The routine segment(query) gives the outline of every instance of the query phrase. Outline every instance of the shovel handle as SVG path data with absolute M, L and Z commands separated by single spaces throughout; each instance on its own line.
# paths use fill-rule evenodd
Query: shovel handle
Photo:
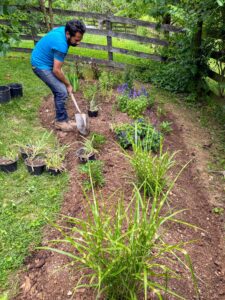
M 75 98 L 73 94 L 71 92 L 70 95 L 75 106 L 79 113 L 81 113 L 81 112 Z

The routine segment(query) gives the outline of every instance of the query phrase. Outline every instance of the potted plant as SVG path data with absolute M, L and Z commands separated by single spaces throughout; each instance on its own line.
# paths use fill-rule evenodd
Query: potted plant
M 18 155 L 15 151 L 11 150 L 7 150 L 4 156 L 0 156 L 0 170 L 4 172 L 9 173 L 13 172 L 17 170 Z
M 98 106 L 95 99 L 95 94 L 90 102 L 90 104 L 88 112 L 88 116 L 91 117 L 97 117 L 98 115 Z
M 21 155 L 23 160 L 25 161 L 25 159 L 26 159 L 31 156 L 32 156 L 32 146 L 31 144 L 27 144 L 19 143 L 17 144 L 19 147 L 19 151 Z
M 55 176 L 61 174 L 65 169 L 64 163 L 65 157 L 65 150 L 69 147 L 66 145 L 65 146 L 59 147 L 58 147 L 52 151 L 47 152 L 46 158 L 45 159 L 47 172 Z
M 22 97 L 23 95 L 23 88 L 22 84 L 18 83 L 11 83 L 8 85 L 10 89 L 11 98 L 13 98 Z
M 11 97 L 10 91 L 10 87 L 8 86 L 0 86 L 0 105 L 1 103 L 5 103 L 9 101 L 10 101 Z
M 84 138 L 85 141 L 82 144 L 84 145 L 76 151 L 76 155 L 81 163 L 85 163 L 89 161 L 90 160 L 95 160 L 95 154 L 99 152 L 93 147 L 93 136 L 91 140 Z
M 93 85 L 89 85 L 84 88 L 83 93 L 84 97 L 89 104 L 88 113 L 89 117 L 97 117 L 98 115 L 98 107 L 96 99 L 97 89 L 97 85 L 95 85 L 91 84 Z
M 25 163 L 30 174 L 33 175 L 40 175 L 44 172 L 45 168 L 45 158 L 47 151 L 47 140 L 50 135 L 51 135 L 51 131 L 50 133 L 44 133 L 42 137 L 34 142 L 29 143 L 30 151 L 30 155 L 25 159 Z

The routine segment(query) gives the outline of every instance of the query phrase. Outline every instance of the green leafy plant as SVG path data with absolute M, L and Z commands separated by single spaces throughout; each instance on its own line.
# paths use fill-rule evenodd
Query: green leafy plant
M 164 237 L 165 231 L 169 224 L 174 222 L 188 225 L 194 227 L 176 218 L 180 211 L 165 211 L 165 204 L 173 184 L 170 187 L 160 198 L 156 187 L 154 196 L 151 201 L 135 187 L 132 199 L 126 208 L 124 199 L 119 196 L 114 207 L 115 212 L 112 213 L 107 206 L 100 209 L 99 202 L 93 190 L 93 200 L 86 197 L 89 204 L 86 211 L 88 215 L 87 220 L 65 216 L 65 220 L 68 224 L 67 228 L 54 225 L 59 231 L 63 238 L 52 241 L 53 246 L 40 248 L 56 252 L 67 256 L 71 259 L 71 263 L 75 264 L 75 270 L 79 270 L 79 279 L 76 285 L 75 293 L 80 288 L 89 287 L 94 288 L 96 292 L 96 300 L 102 297 L 105 299 L 138 299 L 141 294 L 145 300 L 149 299 L 151 292 L 159 299 L 163 299 L 165 294 L 174 298 L 185 299 L 169 287 L 170 280 L 176 281 L 183 279 L 182 275 L 178 275 L 175 271 L 178 265 L 186 270 L 189 270 L 197 294 L 198 293 L 197 282 L 190 257 L 185 249 L 186 242 L 169 243 Z M 70 251 L 59 250 L 61 249 L 54 247 L 55 243 L 69 243 L 73 249 Z
M 61 171 L 63 171 L 65 168 L 63 163 L 64 163 L 66 151 L 68 149 L 68 145 L 63 145 L 65 146 L 58 146 L 52 150 L 48 151 L 46 154 L 45 160 L 46 164 L 46 166 L 49 170 L 49 168 Z
M 86 177 L 86 178 L 83 183 L 85 190 L 89 191 L 90 189 L 91 191 L 92 186 L 92 184 L 94 188 L 98 188 L 103 186 L 105 182 L 103 174 L 103 162 L 98 160 L 93 160 L 95 161 L 89 161 L 85 164 L 79 167 L 79 171 L 80 173 L 85 175 Z
M 95 98 L 97 91 L 97 85 L 92 84 L 88 84 L 84 86 L 83 90 L 83 94 L 86 101 L 90 103 L 93 98 Z
M 224 208 L 218 207 L 214 207 L 216 208 L 213 208 L 212 212 L 213 210 L 213 213 L 220 215 L 224 213 Z
M 138 142 L 140 143 L 143 148 L 147 151 L 151 150 L 155 152 L 159 149 L 160 143 L 162 136 L 151 124 L 144 121 L 144 119 L 140 119 L 131 124 L 120 124 L 113 126 L 113 129 L 116 135 L 117 140 L 121 146 L 125 149 L 130 147 L 134 144 Z
M 158 105 L 156 113 L 158 117 L 165 116 L 166 114 L 165 110 L 161 107 L 159 106 Z
M 3 154 L 2 152 L 1 159 L 5 159 L 8 162 L 13 162 L 17 160 L 18 158 L 18 153 L 16 149 L 12 146 L 10 148 L 10 146 L 6 148 L 4 152 Z
M 142 117 L 141 116 L 148 106 L 148 97 L 144 96 L 146 95 L 141 95 L 135 98 L 130 98 L 128 94 L 126 93 L 125 93 L 117 96 L 116 100 L 118 109 L 122 112 L 127 112 L 128 115 L 133 118 L 136 119 L 140 117 Z
M 82 143 L 83 147 L 82 147 L 84 150 L 86 155 L 97 153 L 98 153 L 97 148 L 96 150 L 93 143 L 94 139 L 94 137 L 93 135 L 91 139 L 84 138 L 83 136 L 84 142 Z
M 160 128 L 161 132 L 166 133 L 170 133 L 172 130 L 172 126 L 171 128 L 172 122 L 164 121 L 160 124 Z
M 99 149 L 104 145 L 106 141 L 106 137 L 104 135 L 97 133 L 92 133 L 91 136 L 92 144 L 95 149 Z
M 116 101 L 118 110 L 122 112 L 126 112 L 127 110 L 127 104 L 129 100 L 129 96 L 125 94 L 121 94 L 117 96 Z
M 140 117 L 146 109 L 147 107 L 148 102 L 147 101 L 147 97 L 143 95 L 140 96 L 134 99 L 130 99 L 127 103 L 127 108 L 126 110 L 128 115 L 133 118 L 136 119 Z
M 99 88 L 101 92 L 102 95 L 105 96 L 107 95 L 108 91 L 112 90 L 115 87 L 121 82 L 121 77 L 119 73 L 116 73 L 103 71 L 100 76 L 99 79 Z
M 168 171 L 175 165 L 174 157 L 176 153 L 171 154 L 171 155 L 167 152 L 162 152 L 162 141 L 160 145 L 160 150 L 158 155 L 153 154 L 150 150 L 150 152 L 143 148 L 140 143 L 133 145 L 133 155 L 126 154 L 130 161 L 135 171 L 137 178 L 138 182 L 138 186 L 142 187 L 149 195 L 154 196 L 157 187 L 159 193 L 161 193 L 169 182 Z
M 72 73 L 68 73 L 67 76 L 69 81 L 73 88 L 74 92 L 77 92 L 79 89 L 79 81 L 78 76 L 76 72 L 70 72 Z

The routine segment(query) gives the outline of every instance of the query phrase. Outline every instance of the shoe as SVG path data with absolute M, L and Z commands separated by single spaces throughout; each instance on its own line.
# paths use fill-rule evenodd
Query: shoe
M 55 121 L 55 128 L 64 132 L 67 132 L 74 131 L 75 127 L 69 122 L 71 121 L 62 121 L 64 122 Z
M 77 127 L 76 122 L 73 120 L 69 120 L 68 122 L 75 130 Z

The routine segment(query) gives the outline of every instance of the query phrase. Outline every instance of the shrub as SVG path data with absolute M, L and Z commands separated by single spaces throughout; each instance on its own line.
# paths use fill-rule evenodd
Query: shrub
M 140 117 L 143 114 L 147 107 L 148 102 L 147 101 L 147 97 L 145 96 L 140 96 L 127 102 L 127 108 L 126 110 L 128 115 L 134 119 L 136 119 Z

